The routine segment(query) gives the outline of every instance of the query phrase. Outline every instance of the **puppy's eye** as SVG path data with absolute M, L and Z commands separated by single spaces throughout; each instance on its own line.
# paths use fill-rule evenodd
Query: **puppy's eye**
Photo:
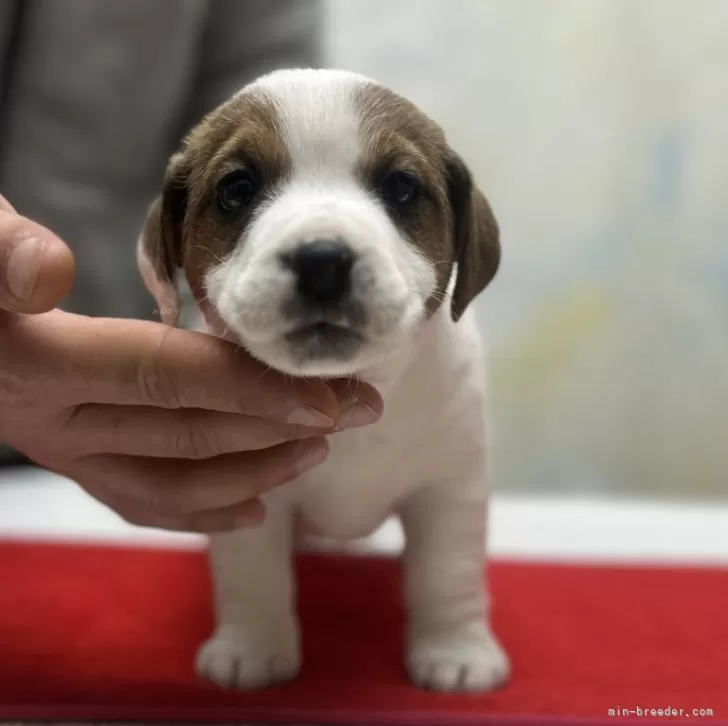
M 381 190 L 385 201 L 395 206 L 400 207 L 408 206 L 414 203 L 420 197 L 421 189 L 419 182 L 412 176 L 406 172 L 396 171 L 387 174 L 383 180 L 381 186 Z
M 258 184 L 252 175 L 246 171 L 235 171 L 223 178 L 219 184 L 218 189 L 218 201 L 220 208 L 227 212 L 233 212 L 241 210 L 250 204 L 253 200 L 258 190 Z

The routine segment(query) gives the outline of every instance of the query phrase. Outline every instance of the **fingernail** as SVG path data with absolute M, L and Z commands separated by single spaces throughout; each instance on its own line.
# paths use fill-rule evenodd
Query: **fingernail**
M 10 254 L 6 268 L 6 278 L 8 287 L 11 293 L 21 300 L 26 301 L 31 298 L 35 290 L 40 269 L 43 244 L 37 237 L 27 237 L 18 242 Z
M 318 428 L 330 428 L 334 425 L 334 421 L 331 417 L 320 411 L 311 407 L 302 407 L 294 410 L 288 417 L 288 423 L 292 424 Z
M 325 459 L 328 452 L 328 448 L 324 440 L 323 439 L 313 442 L 308 441 L 299 444 L 297 454 L 293 465 L 294 473 L 297 476 L 322 463 Z
M 343 412 L 337 421 L 336 424 L 339 429 L 347 429 L 360 427 L 372 424 L 379 420 L 380 414 L 367 403 L 361 400 L 358 401 L 354 400 L 348 408 L 344 408 Z

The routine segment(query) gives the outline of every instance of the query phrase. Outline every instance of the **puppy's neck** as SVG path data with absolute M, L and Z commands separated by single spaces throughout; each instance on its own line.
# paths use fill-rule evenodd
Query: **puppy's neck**
M 396 384 L 414 359 L 418 347 L 415 340 L 410 340 L 395 350 L 384 360 L 359 372 L 355 378 L 370 384 L 383 395 L 390 391 Z
M 449 299 L 416 331 L 412 337 L 393 349 L 386 359 L 361 371 L 356 377 L 361 380 L 372 385 L 383 395 L 392 390 L 406 373 L 408 369 L 422 356 L 429 356 L 428 350 L 445 331 L 446 327 L 453 324 L 449 314 Z

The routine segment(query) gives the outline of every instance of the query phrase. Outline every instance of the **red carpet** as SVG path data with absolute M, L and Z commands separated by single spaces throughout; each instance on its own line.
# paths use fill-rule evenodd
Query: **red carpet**
M 229 694 L 197 681 L 191 669 L 195 650 L 212 628 L 205 560 L 201 554 L 112 548 L 0 543 L 0 720 L 25 719 L 91 720 L 98 719 L 216 722 L 385 724 L 621 723 L 608 709 L 684 708 L 691 722 L 718 724 L 728 719 L 728 570 L 620 568 L 497 563 L 491 567 L 495 626 L 515 662 L 513 683 L 495 695 L 473 696 L 421 693 L 408 685 L 401 668 L 402 623 L 397 565 L 394 561 L 309 556 L 300 562 L 305 664 L 301 678 L 294 684 L 254 695 Z M 713 718 L 695 716 L 692 709 L 713 709 Z

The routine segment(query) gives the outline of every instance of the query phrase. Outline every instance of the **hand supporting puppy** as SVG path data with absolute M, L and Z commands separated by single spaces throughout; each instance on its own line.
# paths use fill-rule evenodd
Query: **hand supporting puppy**
M 205 335 L 142 321 L 93 319 L 53 309 L 72 287 L 75 261 L 67 246 L 48 230 L 19 216 L 0 196 L 0 437 L 41 465 L 70 477 L 125 519 L 136 524 L 173 530 L 209 532 L 223 531 L 261 522 L 265 514 L 258 495 L 295 477 L 324 460 L 328 451 L 324 436 L 336 427 L 343 429 L 374 423 L 381 413 L 382 400 L 373 389 L 360 383 L 354 390 L 345 382 L 295 382 L 267 369 L 233 345 Z

